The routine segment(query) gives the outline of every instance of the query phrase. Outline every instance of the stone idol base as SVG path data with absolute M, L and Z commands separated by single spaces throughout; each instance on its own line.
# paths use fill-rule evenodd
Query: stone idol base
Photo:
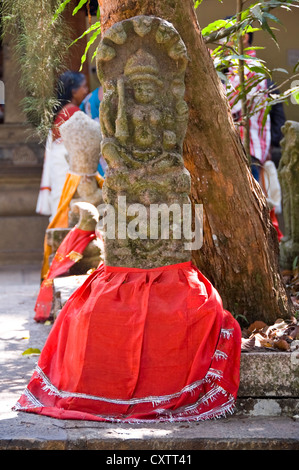
M 51 314 L 52 314 L 55 321 L 60 311 L 65 304 L 68 299 L 77 288 L 81 286 L 88 276 L 88 275 L 77 275 L 71 276 L 62 277 L 54 279 L 53 284 L 53 288 L 54 292 L 52 310 Z
M 236 415 L 249 416 L 284 416 L 299 417 L 299 351 L 289 352 L 263 351 L 242 352 L 241 357 L 240 384 L 235 412 Z M 88 276 L 86 275 L 70 276 L 54 279 L 54 291 L 53 314 L 55 319 L 72 293 L 83 283 Z

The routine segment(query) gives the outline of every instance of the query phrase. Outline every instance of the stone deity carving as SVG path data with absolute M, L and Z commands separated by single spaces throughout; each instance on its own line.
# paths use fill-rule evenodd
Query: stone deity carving
M 81 257 L 70 269 L 70 275 L 84 274 L 93 269 L 96 269 L 103 260 L 103 247 L 102 238 L 97 237 L 89 243 L 85 249 Z M 73 210 L 74 214 L 78 215 L 79 219 L 76 225 L 80 230 L 87 231 L 96 231 L 96 227 L 99 219 L 99 214 L 97 209 L 94 205 L 87 202 L 75 202 L 73 205 Z
M 72 206 L 77 202 L 88 202 L 97 207 L 102 201 L 102 191 L 99 186 L 96 177 L 100 157 L 101 135 L 100 124 L 92 119 L 82 111 L 77 111 L 65 123 L 60 126 L 60 131 L 66 148 L 68 152 L 69 168 L 69 172 L 82 176 L 70 205 L 69 218 L 69 226 L 72 227 L 78 222 L 79 218 L 78 211 L 73 211 Z
M 100 155 L 101 137 L 101 133 L 100 124 L 92 119 L 81 111 L 77 111 L 64 123 L 60 127 L 60 131 L 66 148 L 68 152 L 69 173 L 79 175 L 80 179 L 77 188 L 69 205 L 68 218 L 68 228 L 51 228 L 46 230 L 47 241 L 52 249 L 52 253 L 50 257 L 51 262 L 59 246 L 65 237 L 75 225 L 81 230 L 94 231 L 97 223 L 99 214 L 96 207 L 102 203 L 102 191 L 99 186 L 97 179 L 97 172 Z M 102 260 L 102 254 L 103 248 L 101 239 L 97 238 L 91 242 L 85 250 L 82 257 L 70 270 L 70 274 L 84 274 L 90 269 L 95 269 Z
M 129 266 L 143 268 L 151 268 L 188 261 L 191 257 L 190 251 L 185 249 L 185 239 L 182 231 L 183 205 L 190 207 L 190 176 L 183 163 L 182 148 L 188 120 L 188 108 L 184 98 L 185 89 L 184 77 L 188 59 L 185 46 L 178 33 L 170 23 L 155 17 L 140 16 L 125 20 L 112 26 L 103 37 L 97 52 L 98 75 L 104 90 L 104 95 L 100 108 L 100 119 L 102 135 L 102 154 L 108 164 L 103 187 L 103 198 L 105 203 L 114 209 L 115 219 L 115 237 L 104 236 L 105 263 L 112 266 Z M 179 209 L 179 213 L 170 211 L 169 237 L 162 235 L 163 228 L 160 217 L 154 219 L 152 210 L 163 207 Z M 153 237 L 151 229 L 155 226 L 157 235 Z M 135 232 L 130 233 L 130 227 L 135 227 Z M 137 223 L 134 207 L 138 213 Z
M 292 269 L 292 265 L 299 253 L 299 180 L 298 176 L 299 172 L 299 122 L 287 121 L 282 128 L 284 137 L 281 142 L 282 154 L 278 170 L 282 193 L 283 212 L 284 220 L 284 236 L 280 244 L 280 256 L 281 266 L 285 269 Z

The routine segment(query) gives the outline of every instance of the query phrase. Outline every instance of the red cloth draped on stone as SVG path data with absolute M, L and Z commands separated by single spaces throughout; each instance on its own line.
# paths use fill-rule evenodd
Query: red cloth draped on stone
M 53 280 L 57 277 L 67 272 L 71 266 L 81 259 L 84 251 L 87 246 L 92 240 L 96 238 L 96 235 L 94 231 L 85 231 L 80 229 L 75 226 L 66 236 L 58 248 L 52 262 L 45 279 L 42 283 L 40 289 L 35 306 L 35 311 L 36 313 L 34 319 L 38 322 L 43 322 L 49 319 L 50 315 L 53 297 Z
M 138 269 L 100 265 L 72 295 L 60 313 L 53 326 L 39 359 L 37 366 L 27 387 L 14 409 L 46 415 L 62 419 L 75 419 L 120 422 L 130 422 L 202 420 L 225 415 L 233 409 L 239 385 L 239 374 L 241 343 L 240 324 L 224 309 L 218 292 L 191 262 L 187 262 L 153 269 Z

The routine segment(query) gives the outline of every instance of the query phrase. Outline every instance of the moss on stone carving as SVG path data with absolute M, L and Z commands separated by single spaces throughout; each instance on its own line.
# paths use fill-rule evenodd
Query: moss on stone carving
M 281 142 L 282 152 L 282 157 L 280 161 L 278 173 L 281 186 L 282 194 L 284 221 L 285 224 L 284 237 L 281 242 L 280 249 L 280 257 L 282 268 L 291 269 L 295 259 L 299 254 L 299 180 L 298 176 L 299 170 L 299 122 L 287 121 L 282 128 L 284 136 Z
M 97 60 L 98 74 L 104 89 L 104 96 L 100 110 L 102 137 L 102 153 L 108 164 L 103 191 L 104 201 L 114 207 L 117 219 L 119 215 L 119 196 L 126 196 L 126 212 L 130 204 L 142 204 L 148 216 L 151 204 L 170 206 L 175 203 L 181 210 L 184 204 L 190 204 L 190 176 L 184 165 L 182 155 L 182 147 L 188 120 L 188 107 L 184 100 L 184 77 L 187 61 L 186 48 L 179 35 L 171 24 L 155 17 L 138 16 L 114 25 L 105 34 L 99 47 Z M 105 238 L 105 260 L 107 264 L 148 268 L 190 260 L 191 254 L 185 248 L 181 211 L 180 221 L 182 237 L 178 238 L 178 227 L 173 226 L 171 215 L 169 238 L 161 237 L 161 218 L 159 239 L 151 239 L 149 225 L 138 223 L 132 214 L 126 220 L 126 239 L 119 239 L 117 230 L 115 239 Z M 135 228 L 134 236 L 130 236 L 129 228 Z M 102 51 L 109 51 L 109 55 L 104 55 Z

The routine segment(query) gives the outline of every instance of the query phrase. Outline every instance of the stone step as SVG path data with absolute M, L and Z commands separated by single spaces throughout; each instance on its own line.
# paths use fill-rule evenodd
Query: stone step
M 97 456 L 97 465 L 108 463 L 107 458 L 120 455 L 123 450 L 127 456 L 140 455 L 146 459 L 152 455 L 180 454 L 191 455 L 191 463 L 198 464 L 196 450 L 299 450 L 299 423 L 291 418 L 285 417 L 242 417 L 234 416 L 208 421 L 203 421 L 196 423 L 156 423 L 140 425 L 131 425 L 89 422 L 64 421 L 44 416 L 38 416 L 22 413 L 22 416 L 11 420 L 3 420 L 0 429 L 0 450 L 94 450 L 101 451 Z M 158 456 L 156 460 L 152 460 L 153 464 L 158 461 Z M 139 468 L 144 468 L 144 462 Z
M 28 216 L 0 216 L 1 237 L 0 240 L 0 266 L 10 266 L 14 264 L 29 266 L 33 264 L 42 263 L 44 244 L 44 235 L 48 222 L 47 218 L 38 215 Z
M 242 353 L 241 357 L 240 380 L 240 385 L 238 394 L 237 413 L 252 416 L 262 415 L 273 416 L 278 416 L 282 415 L 293 416 L 299 414 L 299 349 L 292 352 L 255 352 L 257 351 Z

